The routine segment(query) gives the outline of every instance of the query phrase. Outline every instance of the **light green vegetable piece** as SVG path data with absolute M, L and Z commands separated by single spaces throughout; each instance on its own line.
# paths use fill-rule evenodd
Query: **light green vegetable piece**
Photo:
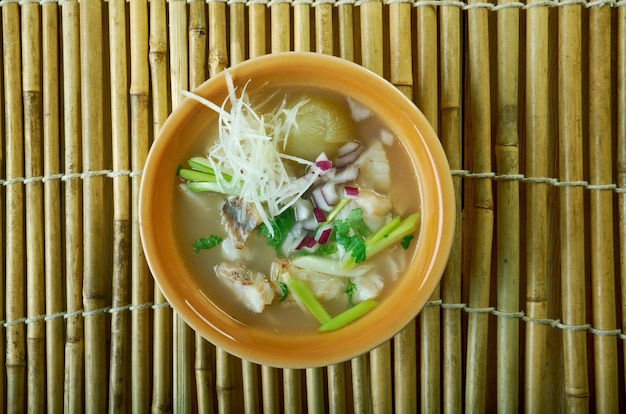
M 377 302 L 370 299 L 364 301 L 345 311 L 331 319 L 318 328 L 318 332 L 327 332 L 336 330 L 342 328 L 361 317 L 377 306 Z

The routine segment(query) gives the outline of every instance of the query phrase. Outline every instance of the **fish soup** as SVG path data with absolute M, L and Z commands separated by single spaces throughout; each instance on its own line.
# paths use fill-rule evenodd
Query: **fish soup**
M 173 196 L 174 233 L 185 264 L 195 276 L 203 296 L 239 323 L 278 332 L 301 334 L 340 328 L 353 319 L 329 323 L 357 307 L 357 317 L 386 299 L 414 253 L 419 234 L 419 184 L 409 157 L 393 130 L 368 109 L 335 91 L 287 86 L 276 88 L 269 84 L 258 87 L 251 82 L 248 90 L 231 90 L 230 99 L 220 108 L 214 107 L 216 124 L 209 135 L 193 137 L 194 143 L 181 163 L 180 180 Z M 247 118 L 243 126 L 238 124 L 237 107 Z M 235 137 L 244 137 L 232 146 Z M 394 240 L 386 244 L 390 234 Z

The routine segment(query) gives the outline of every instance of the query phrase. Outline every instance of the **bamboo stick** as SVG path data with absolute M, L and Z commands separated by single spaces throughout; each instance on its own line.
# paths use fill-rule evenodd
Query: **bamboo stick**
M 215 400 L 214 395 L 214 371 L 212 365 L 215 355 L 214 348 L 201 336 L 196 333 L 196 356 L 195 361 L 197 400 L 198 412 L 207 413 L 211 413 L 215 411 L 213 409 Z
M 102 236 L 105 232 L 104 207 L 104 176 L 94 176 L 83 179 L 83 232 L 84 250 L 83 305 L 87 316 L 85 321 L 85 411 L 104 411 L 106 407 L 106 397 L 107 385 L 105 379 L 106 365 L 105 330 L 105 314 L 99 311 L 105 306 L 104 296 L 107 279 L 103 271 L 104 259 L 104 241 Z M 83 0 L 80 7 L 81 101 L 81 118 L 83 141 L 83 166 L 86 171 L 100 171 L 104 169 L 103 80 L 102 3 L 97 0 Z
M 58 4 L 45 2 L 42 6 L 42 33 L 43 99 L 44 177 L 61 174 L 61 167 L 59 107 L 59 27 Z M 63 301 L 62 246 L 61 184 L 59 180 L 49 180 L 44 183 L 44 195 L 45 225 L 44 240 L 45 257 L 46 315 L 58 314 L 64 310 Z M 63 355 L 64 339 L 62 318 L 55 318 L 46 321 L 46 405 L 50 414 L 63 412 Z
M 616 88 L 617 96 L 616 105 L 617 121 L 616 125 L 617 141 L 617 183 L 620 189 L 626 188 L 626 36 L 622 36 L 626 31 L 626 7 L 618 7 L 617 16 L 617 33 L 622 35 L 617 35 L 617 60 L 616 65 L 617 77 Z M 621 286 L 626 286 L 626 193 L 621 193 L 618 195 L 619 235 L 619 248 L 620 278 Z M 621 289 L 622 328 L 622 332 L 626 332 L 626 289 Z M 626 341 L 622 341 L 622 354 L 626 354 Z M 624 360 L 622 369 L 626 373 L 626 360 Z M 626 392 L 626 383 L 622 392 Z
M 246 17 L 245 19 L 246 4 L 242 1 L 229 3 L 229 16 L 230 14 L 229 25 L 230 65 L 233 66 L 245 60 L 246 58 Z
M 314 5 L 315 23 L 315 51 L 324 54 L 333 55 L 333 41 L 334 37 L 333 24 L 333 4 L 327 3 L 322 3 L 320 4 Z
M 439 9 L 440 35 L 440 62 L 441 108 L 440 137 L 451 169 L 457 170 L 462 168 L 461 129 L 462 122 L 461 95 L 461 13 L 457 7 L 444 6 Z M 463 340 L 461 326 L 461 309 L 446 307 L 443 310 L 443 326 L 442 330 L 443 346 L 442 370 L 443 376 L 443 412 L 462 412 L 462 366 L 461 345 Z M 462 230 L 461 209 L 461 190 L 462 182 L 460 177 L 453 177 L 453 183 L 455 196 L 456 218 L 455 232 L 450 254 L 441 284 L 442 300 L 444 304 L 461 304 L 461 269 L 462 265 L 461 254 L 462 249 L 461 234 Z
M 151 352 L 150 309 L 143 306 L 152 300 L 154 289 L 141 243 L 140 237 L 138 205 L 139 201 L 140 177 L 134 174 L 131 179 L 131 271 L 130 284 L 131 288 L 130 301 L 133 307 L 131 313 L 131 325 L 132 339 L 130 352 L 132 361 L 131 382 L 132 408 L 133 412 L 148 412 L 150 405 L 150 393 L 151 383 L 150 372 Z M 130 3 L 129 14 L 131 23 L 130 28 L 130 137 L 132 149 L 130 162 L 132 171 L 139 171 L 143 169 L 148 152 L 150 131 L 149 118 L 149 106 L 150 94 L 148 58 L 148 3 L 144 0 L 135 0 Z
M 173 355 L 172 334 L 173 330 L 172 313 L 157 283 L 154 283 L 153 346 L 152 412 L 170 412 L 172 401 L 172 359 Z M 149 25 L 149 57 L 152 103 L 152 113 L 153 131 L 152 136 L 156 138 L 169 113 L 168 98 L 168 64 L 165 0 L 150 0 L 149 5 L 150 20 Z
M 416 42 L 417 56 L 415 64 L 417 77 L 416 98 L 415 102 L 422 111 L 435 131 L 438 132 L 438 71 L 437 28 L 437 12 L 434 6 L 417 7 L 416 23 L 417 29 L 417 37 Z M 420 341 L 420 377 L 421 411 L 426 412 L 441 412 L 441 381 L 440 368 L 441 314 L 439 306 L 426 306 L 419 315 Z M 438 285 L 431 296 L 430 301 L 438 301 L 441 297 Z
M 208 72 L 207 67 L 207 30 L 205 4 L 202 0 L 198 0 L 189 3 L 189 85 L 191 90 L 197 88 L 207 77 Z M 214 382 L 212 376 L 213 372 L 210 360 L 213 356 L 211 346 L 199 333 L 195 333 L 195 363 L 196 397 L 197 401 L 198 411 L 207 413 L 213 410 L 213 389 Z
M 78 179 L 70 179 L 65 182 L 65 267 L 67 312 L 66 327 L 64 398 L 64 412 L 82 412 L 84 408 L 83 400 L 84 380 L 84 334 L 82 314 L 78 314 L 82 308 L 83 243 L 82 226 L 82 182 Z M 64 131 L 64 163 L 66 175 L 78 174 L 82 172 L 82 140 L 80 122 L 80 87 L 81 71 L 79 49 L 79 7 L 77 1 L 70 0 L 63 3 L 61 7 L 62 15 L 62 33 L 64 78 L 62 82 L 64 100 L 63 117 Z
M 469 112 L 472 142 L 472 170 L 478 173 L 491 172 L 491 141 L 489 39 L 488 13 L 485 9 L 473 8 L 468 11 L 468 40 Z M 469 296 L 469 307 L 474 308 L 485 308 L 489 306 L 493 228 L 494 215 L 493 206 L 492 184 L 490 179 L 481 178 L 474 180 L 471 198 L 472 208 L 470 245 Z M 487 368 L 488 313 L 472 312 L 468 316 L 466 380 L 466 398 L 465 405 L 466 411 L 483 412 L 485 408 Z M 472 0 L 470 4 L 476 3 Z
M 370 368 L 368 354 L 363 354 L 351 360 L 352 388 L 354 412 L 361 413 L 366 412 L 370 412 L 372 408 L 372 399 L 370 383 Z
M 274 53 L 285 52 L 291 50 L 291 16 L 290 12 L 291 6 L 289 2 L 281 1 L 277 1 L 270 4 L 271 24 L 271 52 Z
M 382 1 L 378 0 L 369 0 L 364 2 L 360 6 L 361 49 L 362 60 L 361 64 L 365 67 L 378 75 L 383 76 L 383 38 Z
M 548 177 L 548 134 L 549 130 L 548 85 L 548 7 L 532 7 L 527 10 L 526 21 L 526 123 L 526 156 L 525 169 L 527 177 Z M 526 187 L 526 201 L 525 205 L 526 219 L 525 241 L 526 247 L 526 313 L 530 318 L 543 319 L 548 318 L 548 239 L 547 212 L 548 183 L 535 183 Z M 524 408 L 527 413 L 540 413 L 544 411 L 546 389 L 545 384 L 545 372 L 547 325 L 530 322 L 525 325 L 526 340 L 524 366 Z
M 2 7 L 2 16 L 4 72 L 4 97 L 6 144 L 6 179 L 24 177 L 24 146 L 20 68 L 20 50 L 19 9 L 17 3 L 5 3 Z M 25 252 L 24 241 L 24 188 L 20 183 L 6 187 L 6 279 L 5 284 L 6 304 L 6 320 L 13 321 L 25 317 L 24 288 L 25 279 L 24 256 Z M 23 412 L 26 407 L 26 358 L 25 327 L 22 322 L 6 326 L 6 390 L 7 409 L 13 412 Z
M 226 3 L 218 0 L 213 0 L 208 2 L 209 8 L 209 72 L 211 77 L 222 71 L 228 64 L 227 36 L 226 33 L 227 29 L 226 18 Z
M 21 6 L 22 52 L 22 85 L 24 128 L 25 178 L 31 178 L 43 176 L 42 132 L 41 39 L 39 4 L 29 3 Z M 31 318 L 45 314 L 44 264 L 43 187 L 41 180 L 25 184 L 25 234 L 27 247 L 26 252 L 26 285 L 27 317 Z M 42 319 L 27 324 L 27 409 L 31 412 L 43 412 L 45 404 L 45 327 Z
M 261 366 L 262 384 L 263 412 L 268 414 L 279 413 L 280 411 L 278 399 L 279 399 L 278 382 L 278 369 L 267 366 Z
M 346 405 L 347 395 L 347 391 L 348 391 L 346 382 L 345 363 L 337 363 L 327 367 L 328 381 L 328 413 L 338 414 L 345 413 L 347 409 Z
M 374 413 L 391 413 L 393 408 L 392 387 L 391 360 L 391 340 L 382 344 L 370 352 L 370 368 L 371 384 L 372 408 Z
M 311 8 L 310 3 L 297 1 L 292 5 L 293 10 L 294 50 L 296 51 L 309 52 L 311 49 L 311 29 L 310 25 L 311 19 Z
M 110 0 L 109 5 L 109 27 L 111 94 L 111 111 L 113 171 L 126 171 L 130 168 L 129 156 L 129 129 L 127 92 L 128 88 L 127 71 L 126 20 L 125 0 Z M 130 269 L 131 226 L 130 221 L 130 188 L 128 176 L 115 176 L 113 180 L 113 191 L 115 195 L 113 202 L 114 235 L 113 240 L 113 259 L 112 308 L 119 308 L 129 304 L 130 295 L 128 290 Z M 129 316 L 127 312 L 112 312 L 111 319 L 111 340 L 108 408 L 110 413 L 126 411 L 128 402 L 126 374 L 129 362 Z M 137 367 L 133 364 L 133 371 Z
M 411 100 L 413 96 L 413 68 L 411 56 L 412 42 L 411 18 L 412 12 L 410 3 L 395 2 L 389 5 L 390 55 L 390 81 Z M 394 337 L 394 381 L 396 385 L 394 391 L 395 408 L 399 412 L 417 412 L 417 374 L 415 369 L 417 365 L 416 340 L 416 323 L 414 319 L 400 332 Z M 436 337 L 429 335 L 423 339 Z
M 302 394 L 301 371 L 297 369 L 283 369 L 283 383 L 284 405 L 284 411 L 288 413 L 298 414 L 302 412 L 302 404 L 303 398 Z
M 497 173 L 502 175 L 519 174 L 518 128 L 518 106 L 519 28 L 519 8 L 505 8 L 497 11 L 497 90 L 496 109 L 497 123 L 495 152 Z M 503 180 L 497 182 L 496 245 L 497 259 L 497 309 L 502 312 L 514 313 L 519 311 L 520 280 L 520 208 L 519 182 L 515 180 Z M 517 318 L 497 317 L 497 409 L 506 412 L 513 412 L 518 409 L 519 367 L 519 322 Z M 504 5 L 512 0 L 500 0 L 497 4 Z
M 412 39 L 411 14 L 412 16 L 411 4 L 404 2 L 394 2 L 389 5 L 390 57 L 390 81 L 393 84 L 410 99 L 413 99 L 413 82 L 412 45 Z M 422 30 L 420 34 L 427 34 L 427 30 Z M 435 42 L 432 46 L 436 46 Z
M 0 223 L 3 223 L 0 226 L 0 277 L 2 281 L 0 284 L 0 320 L 6 321 L 5 312 L 5 297 L 6 289 L 5 258 L 6 254 L 5 245 L 6 236 L 5 227 L 7 223 L 5 220 L 5 213 L 7 205 L 5 195 L 6 189 L 4 185 L 0 185 Z M 3 177 L 6 177 L 5 162 L 5 153 L 6 149 L 5 145 L 4 122 L 4 87 L 0 91 L 0 119 L 0 170 Z M 6 374 L 0 375 L 0 406 L 4 407 L 6 400 L 6 393 L 7 387 Z M 4 343 L 5 343 L 6 331 L 4 332 L 5 338 L 0 338 L 0 355 L 3 355 L 3 361 L 5 361 L 6 355 Z M 0 82 L 4 86 L 4 59 L 2 59 L 2 70 L 0 70 Z
M 324 401 L 323 372 L 323 368 L 310 368 L 306 370 L 306 377 L 307 413 L 323 413 L 326 411 Z
M 248 12 L 248 27 L 249 57 L 252 58 L 264 55 L 267 53 L 266 36 L 266 4 L 262 2 L 260 3 L 251 3 L 247 6 Z
M 593 6 L 589 12 L 590 37 L 589 42 L 589 89 L 590 93 L 589 118 L 589 158 L 590 184 L 595 186 L 613 183 L 612 168 L 611 42 L 611 8 L 604 6 Z M 616 317 L 613 218 L 613 195 L 611 191 L 590 189 L 590 228 L 593 325 L 596 329 L 611 330 L 616 329 Z M 595 382 L 595 407 L 597 412 L 618 412 L 619 408 L 617 344 L 615 336 L 593 335 Z
M 202 0 L 189 1 L 189 26 L 188 30 L 189 34 L 189 87 L 193 90 L 198 86 L 206 79 L 208 74 L 207 65 L 207 24 L 205 4 Z
M 407 326 L 394 337 L 393 343 L 394 347 L 393 351 L 394 365 L 394 400 L 396 412 L 417 412 L 417 405 L 418 391 L 416 366 L 418 366 L 417 361 L 416 336 L 417 332 L 416 321 L 414 318 Z M 429 336 L 428 341 L 433 337 Z
M 244 401 L 244 411 L 247 413 L 252 413 L 260 411 L 259 398 L 259 394 L 258 365 L 249 361 L 242 360 L 243 393 Z
M 575 182 L 583 179 L 582 136 L 582 91 L 581 58 L 581 5 L 566 5 L 558 9 L 558 29 L 559 117 L 559 179 L 565 182 Z M 560 203 L 561 271 L 562 315 L 563 323 L 576 326 L 586 324 L 585 281 L 584 210 L 583 187 L 566 186 L 559 189 Z M 563 335 L 565 377 L 565 410 L 570 411 L 587 411 L 589 403 L 589 387 L 588 383 L 586 333 L 582 331 L 564 330 Z
M 169 31 L 170 47 L 169 51 L 170 65 L 170 80 L 172 108 L 175 109 L 179 105 L 183 98 L 180 91 L 188 89 L 188 49 L 186 3 L 182 0 L 169 1 Z M 193 340 L 193 333 L 191 329 L 178 314 L 175 314 L 173 322 L 173 373 L 174 377 L 173 392 L 173 410 L 185 413 L 191 411 L 192 375 L 192 369 L 191 360 Z
M 338 43 L 339 55 L 340 57 L 349 61 L 355 61 L 355 52 L 353 26 L 353 13 L 355 8 L 350 4 L 341 4 L 337 6 L 338 10 Z
M 216 351 L 216 388 L 218 408 L 218 413 L 223 414 L 233 412 L 233 406 L 234 392 L 233 394 L 234 385 L 232 369 L 232 361 L 233 357 L 224 350 L 217 348 Z

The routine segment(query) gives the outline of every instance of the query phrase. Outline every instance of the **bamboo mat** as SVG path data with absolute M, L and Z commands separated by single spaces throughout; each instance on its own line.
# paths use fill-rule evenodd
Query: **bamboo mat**
M 242 0 L 221 1 L 109 0 L 1 0 L 0 5 L 2 45 L 0 143 L 1 264 L 3 279 L 0 308 L 3 331 L 0 349 L 6 368 L 0 376 L 0 400 L 6 412 L 162 412 L 492 412 L 626 411 L 626 5 L 625 1 L 544 0 L 483 2 L 479 0 L 460 1 Z M 457 234 L 445 275 L 425 310 L 397 336 L 370 353 L 340 364 L 317 369 L 285 370 L 258 365 L 233 357 L 200 338 L 171 311 L 147 269 L 138 235 L 137 198 L 141 172 L 150 145 L 171 109 L 181 101 L 180 89 L 189 89 L 228 66 L 255 56 L 286 50 L 310 50 L 354 60 L 391 81 L 421 108 L 440 136 L 451 165 L 457 197 Z

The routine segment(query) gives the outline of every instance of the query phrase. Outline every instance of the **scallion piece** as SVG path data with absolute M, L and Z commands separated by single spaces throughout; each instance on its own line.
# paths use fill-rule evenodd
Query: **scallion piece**
M 377 302 L 370 299 L 362 302 L 336 316 L 324 323 L 318 329 L 319 332 L 326 332 L 336 330 L 344 327 L 350 323 L 361 317 L 377 306 Z
M 303 281 L 292 277 L 287 280 L 287 284 L 292 294 L 296 296 L 301 302 L 322 325 L 329 321 L 331 317 L 321 303 L 317 299 L 313 293 Z

